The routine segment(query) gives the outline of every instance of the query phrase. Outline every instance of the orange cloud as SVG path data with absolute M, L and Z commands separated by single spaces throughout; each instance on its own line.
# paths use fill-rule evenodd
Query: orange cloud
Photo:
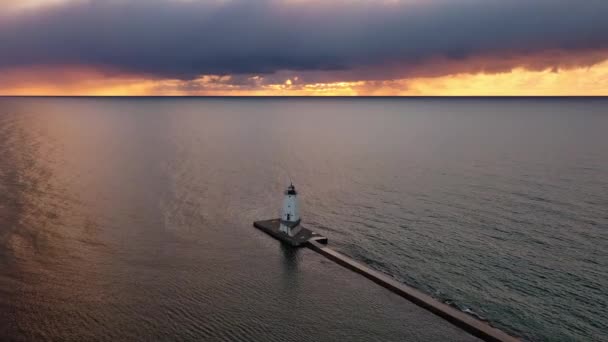
M 44 96 L 77 96 L 81 95 L 94 96 L 117 96 L 144 95 L 149 93 L 161 83 L 166 81 L 155 79 L 149 79 L 142 76 L 125 75 L 112 71 L 102 71 L 84 67 L 60 67 L 56 68 L 46 67 L 37 67 L 33 68 L 26 68 L 3 70 L 0 80 L 0 94 L 9 96 L 13 95 L 26 96 L 30 95 L 35 96 L 39 95 Z
M 410 95 L 474 96 L 608 96 L 608 61 L 599 64 L 591 67 L 582 67 L 564 70 L 556 70 L 548 69 L 540 71 L 532 71 L 520 68 L 507 72 L 495 74 L 461 74 L 432 78 L 424 78 L 409 80 L 404 83 L 407 88 L 404 93 Z
M 561 96 L 595 95 L 608 97 L 608 60 L 590 66 L 570 66 L 564 69 L 551 68 L 539 69 L 527 69 L 523 67 L 497 72 L 482 71 L 469 73 L 459 72 L 443 76 L 403 78 L 374 81 L 359 80 L 331 82 L 307 82 L 296 76 L 287 79 L 267 80 L 262 76 L 251 76 L 243 83 L 230 76 L 206 75 L 190 81 L 171 79 L 159 79 L 108 71 L 100 71 L 82 67 L 53 69 L 49 68 L 41 68 L 6 71 L 0 79 L 0 95 L 48 95 L 71 96 L 85 95 L 94 96 L 136 96 L 161 95 L 180 96 L 184 95 L 223 96 L 359 96 Z

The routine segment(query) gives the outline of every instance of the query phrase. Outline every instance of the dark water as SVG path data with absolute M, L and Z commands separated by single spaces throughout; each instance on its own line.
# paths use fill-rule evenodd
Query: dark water
M 469 336 L 403 300 L 306 250 L 291 251 L 251 227 L 251 221 L 278 216 L 282 188 L 290 175 L 300 190 L 304 222 L 330 238 L 330 244 L 336 249 L 487 320 L 513 334 L 535 341 L 603 341 L 608 336 L 608 100 L 530 99 L 526 100 L 264 99 L 52 99 L 0 98 L 0 340 L 286 340 L 335 341 L 470 340 Z

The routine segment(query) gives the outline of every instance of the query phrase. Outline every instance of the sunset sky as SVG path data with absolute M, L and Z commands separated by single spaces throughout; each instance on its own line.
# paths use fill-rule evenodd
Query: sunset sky
M 1 0 L 0 5 L 0 95 L 457 95 L 608 95 L 608 0 L 224 0 Z

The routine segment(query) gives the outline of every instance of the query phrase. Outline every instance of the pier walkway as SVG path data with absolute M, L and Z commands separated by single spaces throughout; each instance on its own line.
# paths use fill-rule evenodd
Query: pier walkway
M 426 309 L 468 332 L 473 335 L 486 341 L 499 342 L 517 342 L 519 340 L 491 326 L 485 322 L 476 319 L 413 288 L 397 281 L 386 275 L 372 269 L 348 257 L 314 241 L 310 241 L 307 245 L 309 248 L 342 266 L 360 274 L 394 293 L 408 300 L 421 307 Z

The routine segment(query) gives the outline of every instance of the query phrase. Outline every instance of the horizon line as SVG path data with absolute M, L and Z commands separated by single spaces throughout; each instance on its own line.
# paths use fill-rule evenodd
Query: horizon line
M 608 95 L 351 95 L 259 95 L 4 95 L 0 94 L 0 98 L 401 98 L 406 99 L 410 98 L 414 99 L 419 98 L 436 98 L 455 99 L 478 98 L 558 98 L 608 98 Z

